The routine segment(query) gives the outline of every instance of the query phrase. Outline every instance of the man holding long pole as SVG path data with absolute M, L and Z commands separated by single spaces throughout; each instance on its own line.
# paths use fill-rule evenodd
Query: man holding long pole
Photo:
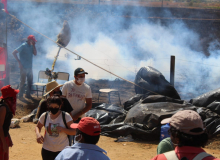
M 33 55 L 37 56 L 37 51 L 35 45 L 35 44 L 37 41 L 33 35 L 29 35 L 27 38 L 27 41 L 21 45 L 21 46 L 14 50 L 12 54 L 13 54 L 15 58 L 18 62 L 20 70 L 20 81 L 19 90 L 20 90 L 18 98 L 20 99 L 23 98 L 23 95 L 25 91 L 25 86 L 26 76 L 27 78 L 27 91 L 25 97 L 30 99 L 31 97 L 32 99 L 30 92 L 31 94 L 31 88 L 33 80 L 33 73 L 32 69 Z M 17 57 L 17 53 L 19 53 L 19 58 Z

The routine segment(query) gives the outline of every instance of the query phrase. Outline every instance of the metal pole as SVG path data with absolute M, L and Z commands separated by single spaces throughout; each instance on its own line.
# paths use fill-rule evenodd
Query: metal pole
M 53 60 L 52 68 L 50 72 L 51 72 L 51 76 L 49 76 L 48 82 L 51 82 L 53 78 L 53 73 L 56 62 L 60 52 L 61 48 L 60 46 L 57 53 L 57 55 L 55 57 L 54 62 Z
M 174 82 L 175 72 L 175 56 L 171 56 L 170 67 L 170 83 L 173 87 L 174 86 Z

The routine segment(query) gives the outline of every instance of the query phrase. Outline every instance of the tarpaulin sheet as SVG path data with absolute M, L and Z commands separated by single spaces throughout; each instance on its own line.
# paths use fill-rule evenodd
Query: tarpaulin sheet
M 157 95 L 143 94 L 138 94 L 134 96 L 124 103 L 124 109 L 128 111 L 129 110 L 133 107 L 138 103 L 141 101 L 141 103 L 150 103 L 167 102 L 171 102 L 180 104 L 189 103 L 183 100 L 178 99 L 174 99 L 166 96 L 161 95 Z
M 131 97 L 128 101 L 124 102 L 123 107 L 124 105 L 124 109 L 128 111 L 129 110 L 138 102 L 143 99 L 150 95 L 151 94 L 136 94 L 135 96 Z
M 114 137 L 132 135 L 132 138 L 136 139 L 147 140 L 159 140 L 160 134 L 160 129 L 161 125 L 160 123 L 162 119 L 170 117 L 175 113 L 180 110 L 187 109 L 191 109 L 196 110 L 196 107 L 195 107 L 190 104 L 180 104 L 167 102 L 151 103 L 141 103 L 144 101 L 139 101 L 128 112 L 124 121 L 125 122 L 105 125 L 101 125 L 102 132 L 102 136 L 103 135 Z
M 207 108 L 216 113 L 220 115 L 220 102 L 219 101 L 215 101 L 213 102 L 207 106 Z
M 113 104 L 106 104 L 104 103 L 100 105 L 93 108 L 86 113 L 86 117 L 92 117 L 96 119 L 100 122 L 101 126 L 103 124 L 108 124 L 114 119 L 121 115 L 127 114 L 126 113 L 123 109 L 123 108 Z
M 171 99 L 172 98 L 167 97 L 151 95 L 146 98 L 145 102 L 152 102 L 150 103 L 144 103 L 143 104 L 144 100 L 136 102 L 134 106 L 128 112 L 124 121 L 119 120 L 119 123 L 112 121 L 113 123 L 102 125 L 101 124 L 102 134 L 103 135 L 114 137 L 125 136 L 132 135 L 132 138 L 136 139 L 149 140 L 159 140 L 160 134 L 161 121 L 166 118 L 170 117 L 177 112 L 181 110 L 193 110 L 199 113 L 206 126 L 208 135 L 210 137 L 212 137 L 220 132 L 220 118 L 218 114 L 206 108 L 202 107 L 197 107 L 189 103 L 185 103 L 184 101 Z M 161 102 L 162 100 L 169 101 L 174 101 L 172 102 Z M 155 101 L 158 100 L 158 102 Z
M 128 111 L 130 112 L 128 112 L 124 122 L 127 123 L 139 123 L 145 125 L 147 129 L 152 129 L 155 127 L 156 127 L 160 126 L 160 122 L 164 119 L 172 116 L 172 115 L 180 110 L 187 109 L 196 109 L 195 107 L 189 104 L 181 104 L 166 102 L 160 102 L 158 103 L 149 103 L 143 104 L 145 103 L 140 103 L 135 106 Z
M 215 101 L 220 101 L 220 88 L 218 88 L 218 89 L 205 93 L 197 97 L 190 100 L 190 104 L 191 103 L 196 106 L 201 107 L 206 107 L 210 104 Z
M 137 86 L 135 86 L 135 90 L 136 94 L 145 94 L 150 92 L 151 91 L 158 94 L 170 97 L 176 99 L 180 99 L 180 97 L 178 93 L 174 87 L 168 82 L 162 74 L 162 73 L 152 67 L 148 67 L 150 66 L 146 67 L 142 67 L 138 72 L 135 78 L 135 84 L 139 85 Z M 141 87 L 138 87 L 139 86 Z

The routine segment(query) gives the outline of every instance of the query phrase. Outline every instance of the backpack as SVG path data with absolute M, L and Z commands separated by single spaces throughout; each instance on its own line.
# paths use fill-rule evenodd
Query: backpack
M 162 154 L 166 155 L 165 156 L 167 160 L 179 160 L 174 150 L 172 151 L 170 151 Z M 193 160 L 201 160 L 206 157 L 211 156 L 213 156 L 205 152 L 202 152 L 200 153 L 195 157 L 194 156 Z
M 68 129 L 68 128 L 65 117 L 65 112 L 63 111 L 61 111 L 62 117 L 64 123 L 66 128 Z M 44 125 L 45 127 L 47 117 L 49 113 L 50 112 L 46 112 L 45 116 Z M 69 142 L 69 146 L 71 146 L 70 137 L 70 135 L 67 135 Z

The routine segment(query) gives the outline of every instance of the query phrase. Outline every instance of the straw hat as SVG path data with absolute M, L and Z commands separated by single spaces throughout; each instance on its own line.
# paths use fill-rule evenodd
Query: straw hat
M 46 96 L 50 93 L 55 89 L 64 85 L 59 85 L 56 81 L 52 81 L 52 82 L 47 83 L 46 88 L 46 93 L 43 95 Z

